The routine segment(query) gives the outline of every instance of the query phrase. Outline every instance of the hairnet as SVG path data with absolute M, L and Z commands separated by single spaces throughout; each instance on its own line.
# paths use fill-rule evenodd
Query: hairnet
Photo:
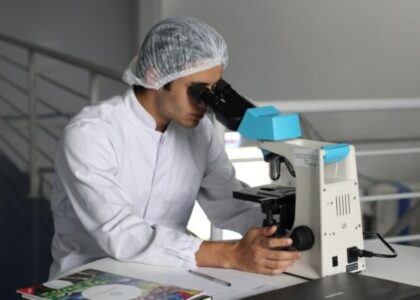
M 227 66 L 228 58 L 227 46 L 222 36 L 210 26 L 204 22 L 192 17 L 177 17 L 163 20 L 154 26 L 147 35 L 141 47 L 137 56 L 133 59 L 123 75 L 123 81 L 130 85 L 140 85 L 147 88 L 158 89 L 167 83 L 176 79 L 190 75 L 194 73 L 209 69 L 220 64 Z

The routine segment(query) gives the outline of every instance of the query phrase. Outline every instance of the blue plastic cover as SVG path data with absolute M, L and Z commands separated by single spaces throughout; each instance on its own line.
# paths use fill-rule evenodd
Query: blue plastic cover
M 283 114 L 276 108 L 272 106 L 261 107 L 251 108 L 247 110 L 237 131 L 246 138 L 252 140 L 263 140 L 276 141 L 300 138 L 301 136 L 301 132 L 299 116 L 297 113 Z
M 334 144 L 330 145 L 326 145 L 321 148 L 325 150 L 324 161 L 325 164 L 328 164 L 340 161 L 346 157 L 350 151 L 349 145 L 347 144 Z

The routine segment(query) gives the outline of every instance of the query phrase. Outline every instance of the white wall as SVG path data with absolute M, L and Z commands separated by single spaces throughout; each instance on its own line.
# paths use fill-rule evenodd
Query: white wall
M 396 97 L 419 97 L 420 87 L 418 80 L 420 73 L 420 23 L 418 19 L 420 12 L 420 2 L 413 0 L 398 1 L 388 0 L 348 0 L 344 1 L 326 0 L 266 0 L 262 1 L 248 0 L 162 0 L 162 17 L 185 15 L 192 15 L 203 19 L 219 30 L 225 37 L 229 45 L 231 60 L 226 75 L 239 90 L 244 91 L 250 98 L 263 100 L 288 99 L 369 98 Z
M 137 51 L 139 41 L 138 4 L 136 0 L 119 1 L 103 0 L 81 1 L 82 0 L 68 1 L 40 0 L 34 1 L 12 0 L 5 0 L 0 3 L 0 32 L 19 39 L 39 45 L 122 72 Z M 82 92 L 87 92 L 87 74 L 82 73 L 75 69 L 40 56 L 38 60 L 38 70 L 74 87 Z M 0 52 L 16 60 L 26 64 L 26 53 L 6 43 L 0 43 Z M 119 90 L 114 87 L 108 88 L 109 83 L 105 82 L 102 87 L 101 97 L 107 97 Z M 6 64 L 2 63 L 0 69 L 15 76 L 16 71 Z M 17 82 L 26 87 L 26 79 L 25 74 L 20 74 Z M 62 101 L 64 106 L 68 105 L 69 101 Z
M 136 20 L 136 8 L 137 2 L 132 0 L 127 1 L 97 0 L 86 1 L 80 0 L 64 1 L 40 0 L 34 1 L 12 0 L 1 0 L 0 5 L 0 32 L 31 42 L 35 43 L 110 67 L 121 71 L 128 62 L 130 57 L 137 51 L 137 40 L 135 35 L 138 31 Z

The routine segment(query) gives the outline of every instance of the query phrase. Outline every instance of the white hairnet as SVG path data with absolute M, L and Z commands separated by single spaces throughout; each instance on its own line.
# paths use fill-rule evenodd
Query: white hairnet
M 154 26 L 147 35 L 139 51 L 138 56 L 134 57 L 130 64 L 123 74 L 123 81 L 130 85 L 140 85 L 147 88 L 154 89 L 159 89 L 167 83 L 176 79 L 190 75 L 194 73 L 209 69 L 220 64 L 227 66 L 228 58 L 227 46 L 222 36 L 210 26 L 204 22 L 192 17 L 177 17 L 163 20 Z

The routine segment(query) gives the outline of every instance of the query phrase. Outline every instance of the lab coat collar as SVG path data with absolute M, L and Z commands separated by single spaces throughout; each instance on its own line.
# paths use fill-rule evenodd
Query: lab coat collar
M 156 129 L 156 122 L 152 116 L 145 109 L 137 99 L 134 92 L 132 88 L 129 88 L 125 96 L 125 100 L 128 104 L 129 107 L 139 121 L 144 125 L 154 130 Z
M 161 135 L 165 136 L 169 129 L 173 127 L 175 122 L 171 121 L 169 123 L 165 131 L 162 133 L 156 130 L 157 125 L 155 120 L 150 114 L 141 104 L 137 99 L 137 98 L 132 88 L 129 88 L 125 96 L 125 100 L 128 104 L 129 107 L 133 112 L 135 116 L 142 124 L 156 132 L 160 137 Z

